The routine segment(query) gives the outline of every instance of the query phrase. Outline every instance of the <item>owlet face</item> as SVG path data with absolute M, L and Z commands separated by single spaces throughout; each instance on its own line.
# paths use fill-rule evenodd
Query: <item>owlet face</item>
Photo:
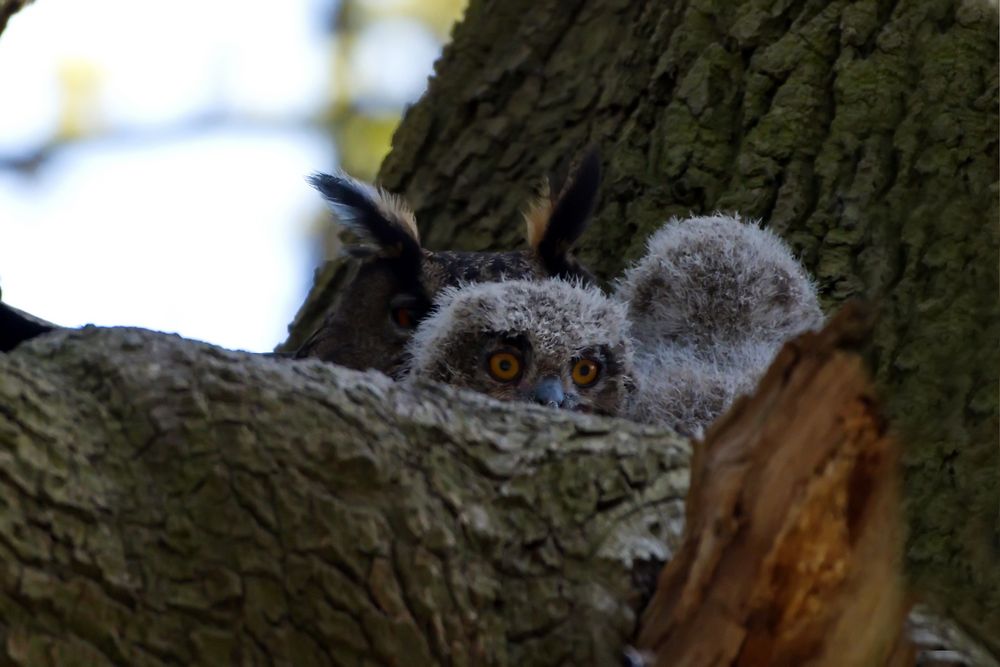
M 477 391 L 501 400 L 530 402 L 584 412 L 611 415 L 619 413 L 631 388 L 632 352 L 624 306 L 605 297 L 598 289 L 555 279 L 536 281 L 518 280 L 477 284 L 443 290 L 429 316 L 420 324 L 409 346 L 408 377 L 430 379 Z

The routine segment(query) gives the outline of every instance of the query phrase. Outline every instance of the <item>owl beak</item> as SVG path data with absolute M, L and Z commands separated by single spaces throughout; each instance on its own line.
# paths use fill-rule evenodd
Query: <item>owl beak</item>
M 556 377 L 543 377 L 536 385 L 534 389 L 534 402 L 551 407 L 561 407 L 565 399 L 564 393 L 561 380 Z

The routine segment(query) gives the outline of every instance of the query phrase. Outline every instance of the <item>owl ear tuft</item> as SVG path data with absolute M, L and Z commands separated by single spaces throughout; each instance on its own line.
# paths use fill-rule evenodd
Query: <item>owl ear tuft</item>
M 381 257 L 419 265 L 421 254 L 419 235 L 414 214 L 401 198 L 374 186 L 357 180 L 342 172 L 331 174 L 316 173 L 309 177 L 309 182 L 321 193 L 340 223 L 377 248 L 375 254 Z
M 586 153 L 577 168 L 560 191 L 554 192 L 549 183 L 545 183 L 539 196 L 526 212 L 527 235 L 529 243 L 544 267 L 551 275 L 561 277 L 590 276 L 570 255 L 571 249 L 587 227 L 595 204 L 600 184 L 601 172 L 599 153 L 594 147 Z

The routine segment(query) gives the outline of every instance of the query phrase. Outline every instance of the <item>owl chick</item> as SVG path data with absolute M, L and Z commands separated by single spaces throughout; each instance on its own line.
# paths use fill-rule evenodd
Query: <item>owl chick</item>
M 434 252 L 422 247 L 414 214 L 400 198 L 343 174 L 315 174 L 310 180 L 327 201 L 338 220 L 368 244 L 350 251 L 362 260 L 357 274 L 325 321 L 297 351 L 296 357 L 314 357 L 356 369 L 377 369 L 397 377 L 405 370 L 402 366 L 404 347 L 418 324 L 426 316 L 436 295 L 444 288 L 460 284 L 507 279 L 538 279 L 556 276 L 590 282 L 594 278 L 572 255 L 572 247 L 587 226 L 600 182 L 600 164 L 596 152 L 590 150 L 561 190 L 536 202 L 527 214 L 529 250 L 506 252 Z
M 665 345 L 677 344 L 691 347 L 711 359 L 740 354 L 740 344 L 758 342 L 773 346 L 807 329 L 818 327 L 823 319 L 813 283 L 786 243 L 776 234 L 754 222 L 742 222 L 739 217 L 716 214 L 682 219 L 672 219 L 649 238 L 645 255 L 618 280 L 615 295 L 627 304 L 637 346 L 645 351 L 655 351 Z
M 734 217 L 717 215 L 671 221 L 651 237 L 646 254 L 624 274 L 613 297 L 606 297 L 597 289 L 559 280 L 498 282 L 450 288 L 442 292 L 431 315 L 420 326 L 411 340 L 409 370 L 413 375 L 476 390 L 502 400 L 531 401 L 558 407 L 626 417 L 671 428 L 687 436 L 700 437 L 705 427 L 725 411 L 736 397 L 751 390 L 782 344 L 794 335 L 823 323 L 813 283 L 782 240 L 773 233 Z
M 430 315 L 422 322 L 409 344 L 408 378 L 436 380 L 483 393 L 501 400 L 532 402 L 581 412 L 612 415 L 620 413 L 632 384 L 631 373 L 632 350 L 624 305 L 606 297 L 598 288 L 551 278 L 540 281 L 515 280 L 447 288 L 441 292 Z
M 616 287 L 616 297 L 626 305 L 635 347 L 635 372 L 639 387 L 625 409 L 625 415 L 638 421 L 663 424 L 691 437 L 700 437 L 705 427 L 724 412 L 738 395 L 751 391 L 783 343 L 801 332 L 821 326 L 823 318 L 813 282 L 782 239 L 769 230 L 731 216 L 720 214 L 670 221 L 649 239 L 646 254 L 626 272 Z

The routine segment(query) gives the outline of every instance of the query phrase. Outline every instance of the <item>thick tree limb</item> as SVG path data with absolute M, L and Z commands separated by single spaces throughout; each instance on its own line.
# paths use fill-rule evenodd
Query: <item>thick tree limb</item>
M 113 664 L 271 664 L 506 665 L 617 664 L 646 593 L 648 565 L 670 557 L 679 544 L 690 457 L 687 443 L 641 425 L 489 400 L 441 386 L 395 384 L 383 375 L 359 373 L 312 361 L 293 361 L 232 352 L 147 331 L 90 328 L 50 333 L 0 357 L 0 661 L 16 665 Z M 687 539 L 663 576 L 639 641 L 670 664 L 886 664 L 901 630 L 903 614 L 893 447 L 878 416 L 858 358 L 837 347 L 846 329 L 835 323 L 839 335 L 807 335 L 785 348 L 753 398 L 742 401 L 714 428 L 695 461 Z
M 315 362 L 294 362 L 232 352 L 142 330 L 88 329 L 45 335 L 0 358 L 0 663 L 22 665 L 289 664 L 485 665 L 614 664 L 633 630 L 642 592 L 632 580 L 639 559 L 665 557 L 680 531 L 689 449 L 670 435 L 629 423 L 497 402 L 431 385 L 408 390 L 379 375 L 358 373 Z

